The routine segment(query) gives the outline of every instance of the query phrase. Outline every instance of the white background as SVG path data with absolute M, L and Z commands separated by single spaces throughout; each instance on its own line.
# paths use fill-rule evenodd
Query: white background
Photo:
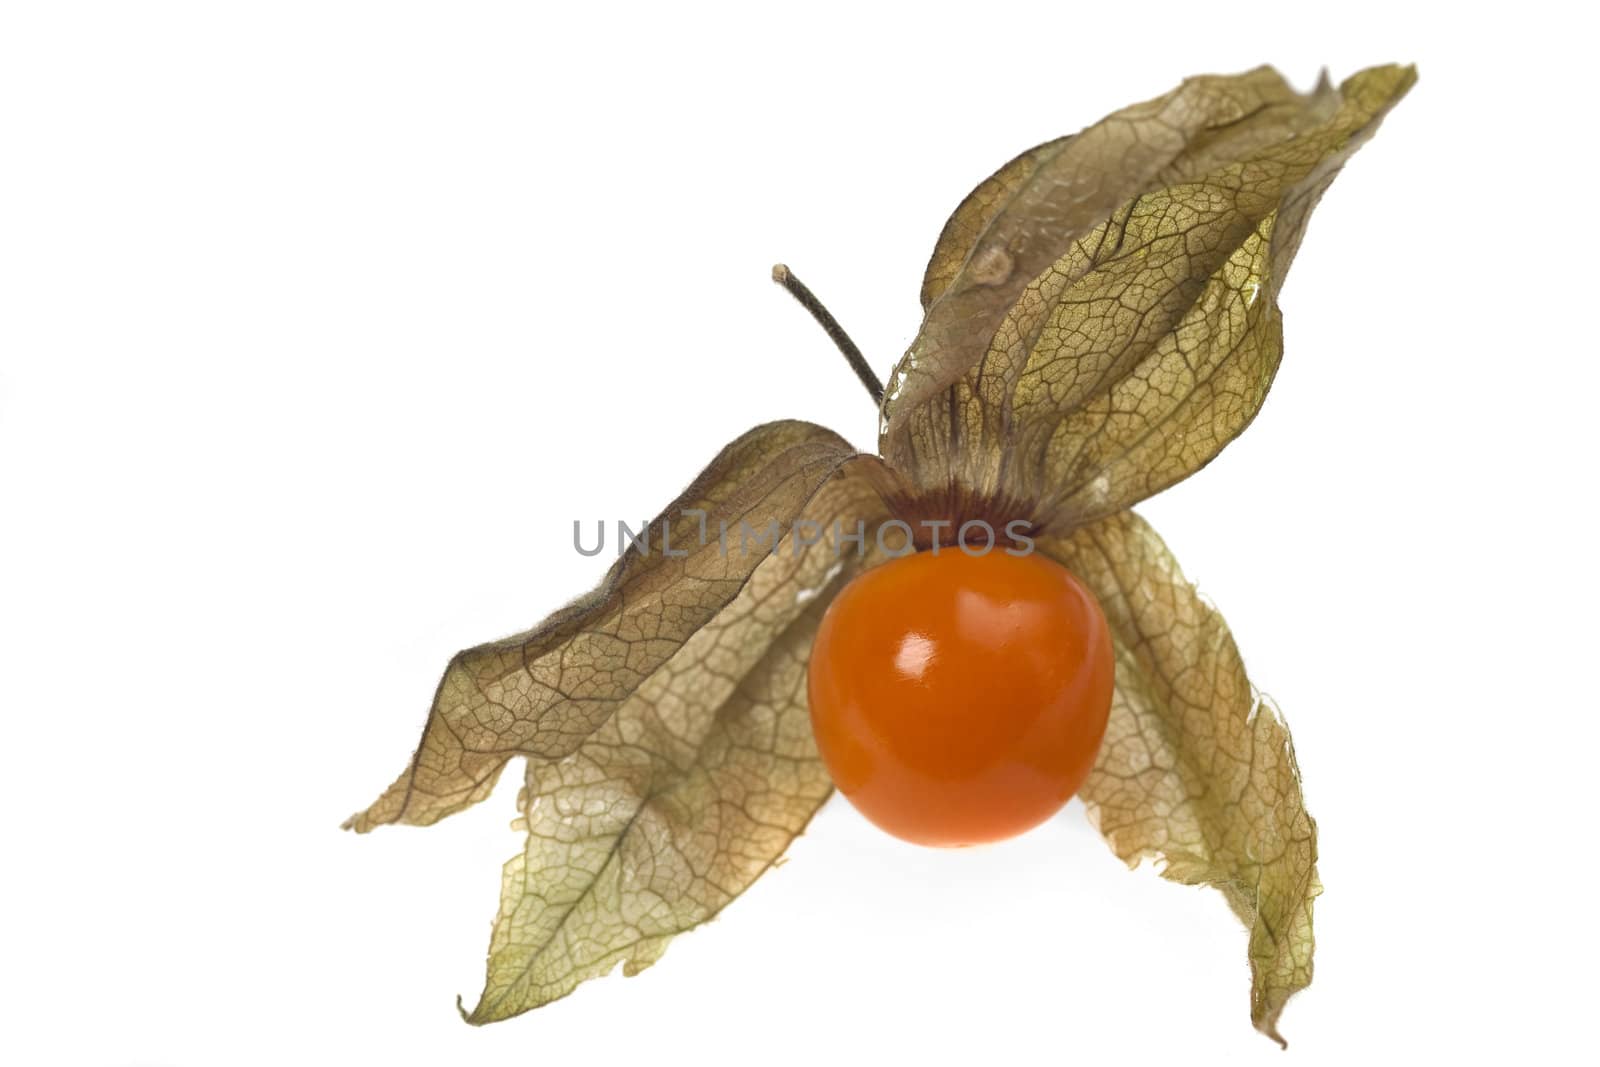
M 831 802 L 783 867 L 640 978 L 597 981 L 547 1010 L 481 1030 L 460 1023 L 452 998 L 477 992 L 501 862 L 514 852 L 515 773 L 487 803 L 426 831 L 338 832 L 404 765 L 440 668 L 455 649 L 523 628 L 593 582 L 603 565 L 571 551 L 571 519 L 642 517 L 664 504 L 726 440 L 766 418 L 807 417 L 872 447 L 873 407 L 820 333 L 767 279 L 780 258 L 813 284 L 884 372 L 915 331 L 920 273 L 939 226 L 969 187 L 1019 150 L 1169 88 L 1184 74 L 1275 62 L 1301 86 L 1374 62 L 1417 61 L 1422 79 L 1320 207 L 1286 290 L 1287 359 L 1262 416 L 1217 464 L 1143 508 L 1233 626 L 1253 675 L 1285 708 L 1323 835 L 1316 981 L 1282 1020 L 1296 1063 L 1511 1053 L 1577 1056 L 1593 989 L 1594 544 L 1595 250 L 1592 63 L 1578 31 L 1535 3 L 1410 15 L 1399 5 L 921 5 L 894 12 L 814 3 L 709 12 L 451 4 L 56 4 L 6 4 L 0 27 L 0 813 L 0 1059 L 19 1064 L 1080 1062 L 1288 1063 L 1249 1026 L 1244 936 L 1218 896 L 1122 869 L 1071 806 L 1055 823 L 1004 847 L 950 855 L 898 845 Z

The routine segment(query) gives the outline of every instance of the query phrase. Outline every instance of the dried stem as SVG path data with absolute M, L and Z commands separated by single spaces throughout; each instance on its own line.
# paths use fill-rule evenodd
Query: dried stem
M 881 407 L 884 394 L 884 387 L 858 347 L 817 297 L 783 263 L 773 266 L 772 274 L 773 280 L 787 290 L 813 317 L 822 327 L 848 362 L 877 405 Z

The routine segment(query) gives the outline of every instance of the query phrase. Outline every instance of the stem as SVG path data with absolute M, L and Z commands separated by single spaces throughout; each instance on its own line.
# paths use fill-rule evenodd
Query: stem
M 846 359 L 877 405 L 881 407 L 884 395 L 884 387 L 859 349 L 835 318 L 810 290 L 783 263 L 773 266 L 772 278 L 795 298 L 816 320 Z

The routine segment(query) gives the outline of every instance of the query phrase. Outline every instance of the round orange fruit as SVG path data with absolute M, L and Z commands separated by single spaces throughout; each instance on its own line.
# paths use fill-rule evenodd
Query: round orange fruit
M 1113 688 L 1113 651 L 1106 621 L 1093 595 L 1067 569 L 1037 553 L 1017 555 L 995 548 L 982 555 L 947 547 L 908 555 L 870 569 L 849 582 L 829 607 L 816 634 L 807 676 L 810 712 L 818 747 L 837 787 L 862 814 L 886 831 L 907 841 L 934 846 L 962 846 L 997 841 L 1026 831 L 1053 815 L 1078 790 L 1092 767 L 1107 724 Z

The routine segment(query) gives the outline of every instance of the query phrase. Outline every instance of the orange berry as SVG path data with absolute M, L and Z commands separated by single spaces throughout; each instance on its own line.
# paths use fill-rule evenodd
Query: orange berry
M 847 584 L 830 606 L 815 637 L 808 673 L 810 713 L 819 750 L 839 790 L 870 820 L 892 835 L 924 845 L 959 846 L 996 841 L 1024 832 L 1053 815 L 1077 791 L 1093 766 L 1108 720 L 1115 664 L 1107 623 L 1093 595 L 1066 569 L 1039 554 L 1011 555 L 997 548 L 980 557 L 946 546 L 899 558 L 866 571 Z

